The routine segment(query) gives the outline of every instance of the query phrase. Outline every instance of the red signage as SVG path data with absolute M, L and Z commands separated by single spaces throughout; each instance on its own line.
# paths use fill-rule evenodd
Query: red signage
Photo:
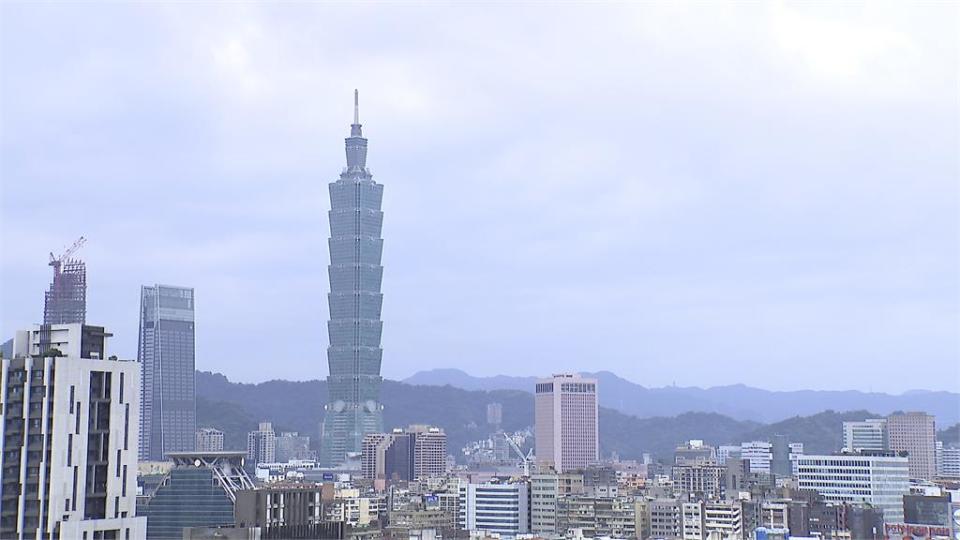
M 931 539 L 939 537 L 944 537 L 948 538 L 952 535 L 949 527 L 914 524 L 898 523 L 890 523 L 884 525 L 885 538 L 890 539 L 901 539 L 905 538 L 922 539 Z

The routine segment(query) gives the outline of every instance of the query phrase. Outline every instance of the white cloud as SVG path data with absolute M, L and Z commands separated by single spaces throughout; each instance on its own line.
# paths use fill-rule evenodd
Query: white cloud
M 323 375 L 327 184 L 340 172 L 353 88 L 360 88 L 362 123 L 371 143 L 370 165 L 386 187 L 385 371 L 393 377 L 452 358 L 467 370 L 508 371 L 519 354 L 573 366 L 582 361 L 644 377 L 646 384 L 743 382 L 779 386 L 824 384 L 818 380 L 716 380 L 763 371 L 766 351 L 785 339 L 802 341 L 795 326 L 817 323 L 816 341 L 782 353 L 816 366 L 836 359 L 817 356 L 833 347 L 853 351 L 852 372 L 876 361 L 885 345 L 892 351 L 915 347 L 918 369 L 902 381 L 871 381 L 892 388 L 945 384 L 926 374 L 955 364 L 960 352 L 945 326 L 957 321 L 957 232 L 957 47 L 952 6 L 765 4 L 646 3 L 633 5 L 170 4 L 71 6 L 1 5 L 2 239 L 8 256 L 0 264 L 4 303 L 3 330 L 33 321 L 47 274 L 46 252 L 82 233 L 89 237 L 92 313 L 115 328 L 120 349 L 135 351 L 136 286 L 161 280 L 195 285 L 203 304 L 202 366 L 248 380 L 265 378 L 255 362 L 226 364 L 216 353 L 244 338 L 252 351 L 274 346 L 269 332 L 302 320 L 315 329 L 294 347 L 318 350 L 314 376 Z M 711 351 L 734 351 L 740 370 L 679 374 L 669 365 L 637 364 L 637 359 L 673 358 L 698 365 L 721 365 Z M 306 368 L 293 353 L 270 377 L 303 377 Z M 749 319 L 762 336 L 735 322 Z

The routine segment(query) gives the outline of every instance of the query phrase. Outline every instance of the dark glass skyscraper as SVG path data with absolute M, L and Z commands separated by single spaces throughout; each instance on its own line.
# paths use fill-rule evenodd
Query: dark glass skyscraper
M 331 208 L 329 215 L 331 236 L 329 240 L 330 264 L 328 268 L 330 287 L 328 298 L 330 314 L 328 359 L 329 371 L 327 382 L 329 401 L 325 408 L 321 442 L 321 462 L 330 466 L 342 463 L 349 453 L 359 453 L 365 434 L 382 432 L 382 407 L 379 396 L 381 380 L 380 371 L 382 355 L 380 344 L 382 327 L 381 314 L 382 243 L 381 232 L 383 215 L 381 208 L 383 186 L 375 182 L 366 166 L 367 140 L 362 135 L 358 112 L 358 97 L 355 91 L 354 121 L 351 127 L 351 136 L 345 139 L 347 166 L 337 180 L 329 185 Z
M 138 360 L 141 364 L 140 461 L 161 461 L 167 452 L 193 451 L 196 443 L 195 350 L 194 289 L 158 285 L 142 287 Z

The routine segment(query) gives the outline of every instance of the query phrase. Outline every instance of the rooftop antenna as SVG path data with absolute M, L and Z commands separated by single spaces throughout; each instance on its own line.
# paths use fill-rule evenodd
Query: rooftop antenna
M 355 89 L 355 97 L 354 120 L 353 124 L 359 124 L 359 106 L 358 89 Z

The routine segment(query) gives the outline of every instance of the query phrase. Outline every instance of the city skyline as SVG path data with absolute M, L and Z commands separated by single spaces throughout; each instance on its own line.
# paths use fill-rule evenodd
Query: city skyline
M 6 306 L 30 306 L 2 312 L 0 341 L 40 321 L 49 274 L 45 256 L 83 235 L 89 240 L 79 257 L 88 269 L 88 317 L 115 331 L 114 349 L 123 359 L 136 357 L 136 287 L 145 282 L 190 283 L 204 300 L 198 313 L 197 366 L 243 381 L 319 379 L 326 374 L 296 352 L 325 350 L 323 296 L 326 184 L 341 159 L 337 150 L 352 88 L 364 90 L 367 122 L 377 131 L 372 169 L 391 178 L 384 205 L 391 237 L 386 250 L 385 377 L 399 379 L 427 367 L 457 367 L 475 375 L 544 375 L 556 371 L 609 370 L 646 386 L 747 384 L 769 389 L 960 390 L 956 153 L 956 70 L 956 37 L 940 40 L 947 17 L 930 5 L 909 14 L 882 7 L 867 17 L 828 8 L 785 6 L 740 11 L 770 30 L 741 38 L 722 15 L 645 6 L 600 14 L 566 6 L 552 14 L 524 12 L 497 31 L 486 16 L 417 8 L 449 22 L 450 52 L 437 51 L 399 23 L 414 15 L 388 8 L 373 14 L 361 7 L 299 6 L 283 13 L 255 5 L 212 23 L 223 12 L 207 5 L 189 22 L 172 10 L 145 6 L 119 8 L 95 25 L 97 6 L 53 20 L 24 5 L 3 7 L 3 51 L 21 50 L 30 36 L 50 36 L 23 58 L 1 53 L 13 77 L 2 80 L 2 240 L 11 256 L 0 263 L 0 282 Z M 350 22 L 361 15 L 380 38 L 362 44 L 348 62 L 303 52 L 344 41 Z M 613 50 L 591 29 L 560 37 L 548 28 L 583 15 L 634 46 Z M 196 23 L 215 30 L 186 44 L 202 54 L 167 48 L 163 31 L 193 32 Z M 75 202 L 85 218 L 69 225 L 37 216 Z M 318 329 L 296 343 L 275 343 L 270 337 L 295 323 Z M 555 87 L 542 84 L 572 74 L 595 83 Z M 474 41 L 480 30 L 504 37 L 503 49 Z M 251 361 L 238 363 L 230 349 L 240 336 Z M 104 40 L 129 39 L 131 51 L 103 49 Z M 254 361 L 257 351 L 271 351 L 270 372 Z M 871 367 L 908 365 L 897 377 Z M 310 27 L 317 14 L 328 15 L 321 33 Z M 821 34 L 828 47 L 805 39 L 810 32 Z M 530 35 L 507 39 L 517 27 Z M 497 78 L 531 69 L 530 76 Z

